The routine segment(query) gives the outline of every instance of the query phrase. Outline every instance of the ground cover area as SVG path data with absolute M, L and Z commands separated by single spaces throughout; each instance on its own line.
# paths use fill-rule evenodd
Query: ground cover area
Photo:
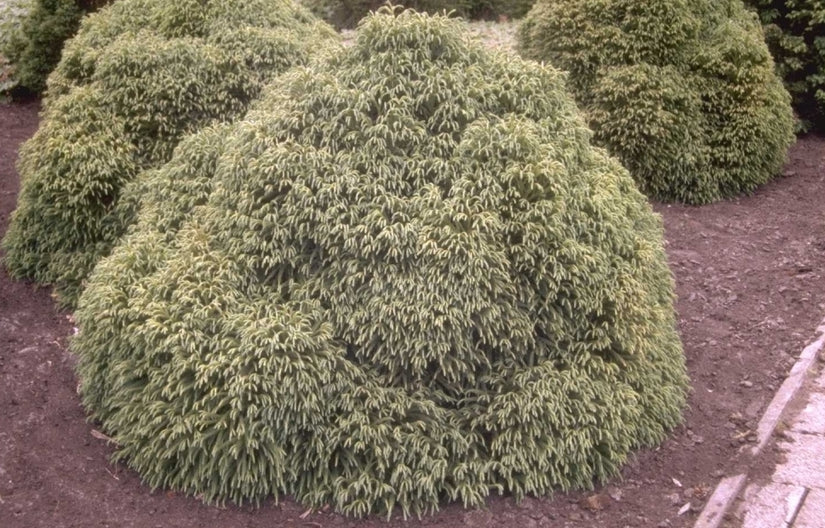
M 467 511 L 459 505 L 446 505 L 433 516 L 404 522 L 394 516 L 388 525 L 431 526 L 605 527 L 689 527 L 719 479 L 749 462 L 745 452 L 755 437 L 753 430 L 760 415 L 825 313 L 825 290 L 822 286 L 825 267 L 825 138 L 805 137 L 792 148 L 782 176 L 750 196 L 710 206 L 698 207 L 654 204 L 665 221 L 668 255 L 677 286 L 679 323 L 693 387 L 684 423 L 659 449 L 640 451 L 623 471 L 623 478 L 595 490 L 528 499 L 517 505 L 510 497 L 493 497 L 485 510 Z M 66 346 L 73 327 L 69 314 L 56 311 L 48 290 L 12 281 L 0 270 L 0 525 L 11 528 L 48 526 L 279 527 L 387 527 L 384 517 L 355 521 L 327 511 L 309 512 L 290 499 L 262 504 L 260 508 L 206 506 L 196 498 L 147 489 L 133 471 L 107 461 L 114 448 L 86 419 L 77 394 L 72 358 Z M 14 166 L 18 147 L 37 128 L 39 104 L 35 101 L 0 106 L 0 236 L 6 230 L 20 184 Z

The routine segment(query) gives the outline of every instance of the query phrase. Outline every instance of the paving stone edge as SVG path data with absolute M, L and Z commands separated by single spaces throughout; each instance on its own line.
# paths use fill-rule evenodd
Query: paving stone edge
M 772 436 L 781 417 L 790 402 L 794 399 L 806 378 L 807 374 L 825 347 L 825 319 L 815 331 L 819 334 L 817 339 L 805 347 L 785 380 L 766 409 L 757 427 L 757 442 L 751 451 L 752 456 L 756 457 L 762 452 Z M 734 501 L 742 491 L 747 480 L 747 473 L 724 478 L 719 483 L 694 524 L 694 528 L 718 528 L 724 519 L 725 515 Z

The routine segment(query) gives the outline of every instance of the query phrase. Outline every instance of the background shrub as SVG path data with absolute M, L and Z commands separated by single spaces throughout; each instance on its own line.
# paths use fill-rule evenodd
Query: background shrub
M 503 15 L 512 18 L 521 18 L 526 15 L 534 4 L 535 0 L 488 0 L 480 4 L 483 12 L 488 9 L 493 15 Z
M 47 76 L 59 61 L 64 42 L 76 32 L 83 14 L 96 8 L 99 2 L 90 1 L 80 2 L 76 0 L 30 0 L 26 15 L 22 20 L 20 28 L 9 35 L 5 42 L 0 42 L 0 49 L 14 67 L 16 85 L 35 93 L 40 93 L 45 89 Z
M 817 0 L 748 0 L 758 11 L 764 26 L 766 39 L 777 64 L 777 68 L 793 98 L 794 107 L 801 120 L 802 131 L 814 130 L 825 131 L 825 4 Z
M 787 148 L 792 141 L 793 120 L 789 97 L 776 73 L 758 21 L 738 0 L 654 0 L 640 3 L 621 0 L 539 0 L 518 30 L 519 50 L 524 56 L 547 61 L 570 72 L 569 85 L 595 131 L 596 140 L 621 159 L 630 170 L 644 192 L 658 199 L 700 204 L 748 192 L 777 174 L 784 161 Z
M 85 18 L 78 35 L 67 44 L 61 61 L 49 80 L 49 96 L 45 101 L 41 128 L 21 149 L 19 165 L 23 187 L 3 245 L 6 251 L 5 263 L 11 275 L 54 285 L 63 305 L 73 305 L 84 279 L 100 256 L 106 254 L 128 225 L 127 217 L 117 210 L 120 189 L 141 171 L 167 162 L 180 138 L 214 121 L 231 121 L 243 115 L 264 85 L 291 65 L 306 62 L 313 50 L 335 40 L 334 31 L 291 0 L 252 0 L 208 1 L 122 0 Z
M 7 57 L 7 48 L 12 41 L 17 38 L 17 34 L 21 30 L 22 24 L 31 7 L 31 0 L 7 0 L 0 3 L 0 99 L 17 86 L 17 80 L 14 74 L 14 67 Z
M 520 496 L 589 485 L 615 475 L 633 447 L 657 443 L 680 420 L 687 380 L 672 307 L 672 284 L 663 249 L 661 224 L 621 164 L 589 144 L 590 134 L 557 70 L 487 49 L 467 37 L 453 19 L 384 10 L 360 25 L 354 46 L 283 75 L 245 118 L 234 125 L 206 129 L 182 142 L 171 162 L 132 181 L 124 195 L 144 196 L 137 226 L 95 270 L 76 313 L 80 330 L 73 342 L 85 406 L 119 444 L 119 453 L 152 487 L 169 487 L 215 500 L 254 500 L 287 492 L 313 507 L 329 504 L 352 516 L 400 507 L 405 514 L 433 511 L 444 498 L 478 507 L 492 489 Z
M 466 18 L 495 18 L 501 16 L 513 18 L 519 18 L 526 15 L 535 0 L 407 0 L 400 2 L 391 2 L 417 11 L 432 13 L 453 12 L 454 15 Z M 311 11 L 337 28 L 353 28 L 365 16 L 370 12 L 388 3 L 387 0 L 301 0 Z

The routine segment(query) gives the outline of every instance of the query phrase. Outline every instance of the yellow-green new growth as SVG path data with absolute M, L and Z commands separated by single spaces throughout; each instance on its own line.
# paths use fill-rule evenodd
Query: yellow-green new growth
M 688 384 L 672 306 L 673 288 L 663 249 L 661 223 L 619 163 L 589 143 L 590 133 L 564 86 L 564 75 L 555 69 L 487 50 L 467 37 L 460 24 L 444 17 L 384 10 L 361 23 L 355 45 L 285 74 L 245 118 L 234 125 L 207 129 L 182 143 L 171 163 L 135 182 L 155 191 L 143 200 L 137 226 L 95 271 L 76 312 L 80 332 L 73 342 L 85 406 L 120 446 L 118 454 L 153 487 L 169 487 L 215 500 L 249 501 L 288 494 L 315 508 L 329 503 L 338 511 L 357 516 L 399 508 L 406 515 L 434 511 L 444 499 L 479 507 L 493 490 L 521 496 L 592 485 L 616 475 L 633 447 L 656 444 L 679 421 Z

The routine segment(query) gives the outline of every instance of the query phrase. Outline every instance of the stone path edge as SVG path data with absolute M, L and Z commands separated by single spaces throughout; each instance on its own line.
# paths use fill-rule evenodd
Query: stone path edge
M 752 456 L 758 456 L 764 449 L 773 434 L 782 415 L 790 402 L 794 399 L 806 378 L 807 374 L 825 347 L 825 319 L 816 330 L 819 335 L 817 339 L 805 347 L 792 368 L 788 376 L 778 390 L 765 411 L 757 427 L 757 443 L 751 451 Z M 694 524 L 694 528 L 718 528 L 724 519 L 725 515 L 734 501 L 742 491 L 747 480 L 747 473 L 725 478 L 721 480 Z

